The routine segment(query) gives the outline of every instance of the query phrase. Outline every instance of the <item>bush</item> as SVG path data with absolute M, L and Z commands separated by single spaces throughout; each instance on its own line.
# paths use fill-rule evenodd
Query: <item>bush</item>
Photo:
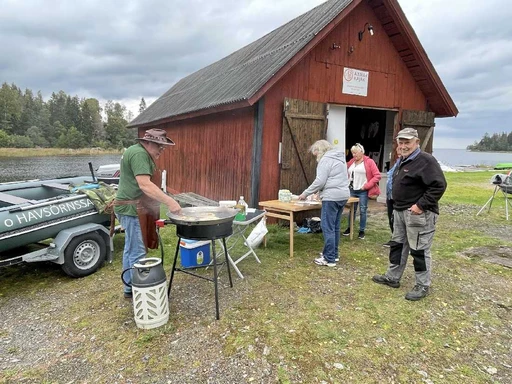
M 86 146 L 86 140 L 84 135 L 80 132 L 73 126 L 70 129 L 60 135 L 57 143 L 57 147 L 64 148 L 70 148 L 75 149 L 82 148 Z
M 32 140 L 33 144 L 37 147 L 49 147 L 49 143 L 48 142 L 44 137 L 44 135 L 41 129 L 35 126 L 32 126 L 27 130 L 26 135 Z
M 15 135 L 11 135 L 9 140 L 10 144 L 9 147 L 20 148 L 33 148 L 34 144 L 30 138 L 26 136 Z
M 96 140 L 94 141 L 93 142 L 93 147 L 97 147 L 103 149 L 108 149 L 112 147 L 110 143 L 105 140 Z
M 0 131 L 0 147 L 2 148 L 6 148 L 10 146 L 10 137 L 5 131 L 1 130 Z

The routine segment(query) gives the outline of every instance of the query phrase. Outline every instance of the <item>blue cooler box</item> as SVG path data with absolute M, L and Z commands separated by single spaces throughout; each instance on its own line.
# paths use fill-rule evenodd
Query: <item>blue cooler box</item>
M 180 247 L 181 263 L 182 267 L 187 268 L 205 266 L 210 263 L 210 241 L 200 241 L 185 239 L 182 238 L 180 241 Z

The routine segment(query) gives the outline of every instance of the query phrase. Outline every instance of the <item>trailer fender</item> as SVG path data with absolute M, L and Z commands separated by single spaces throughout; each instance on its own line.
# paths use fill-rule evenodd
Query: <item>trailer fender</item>
M 104 240 L 107 247 L 107 251 L 106 262 L 111 263 L 113 259 L 113 242 L 110 236 L 108 229 L 99 224 L 89 223 L 63 230 L 56 236 L 53 242 L 54 245 L 48 252 L 58 257 L 53 262 L 60 265 L 64 264 L 65 261 L 64 256 L 65 249 L 74 238 L 81 235 L 93 232 L 98 233 Z

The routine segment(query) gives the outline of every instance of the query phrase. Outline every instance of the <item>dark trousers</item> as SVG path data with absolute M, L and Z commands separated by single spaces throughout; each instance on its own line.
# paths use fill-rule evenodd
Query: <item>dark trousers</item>
M 393 206 L 394 200 L 390 199 L 386 199 L 387 211 L 389 225 L 392 233 L 393 233 L 394 218 L 393 213 Z

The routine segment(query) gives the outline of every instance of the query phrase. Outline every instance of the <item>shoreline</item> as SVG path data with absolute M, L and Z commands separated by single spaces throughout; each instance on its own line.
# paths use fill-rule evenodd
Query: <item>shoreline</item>
M 0 158 L 5 157 L 33 157 L 56 156 L 67 156 L 90 155 L 122 154 L 121 150 L 93 148 L 69 149 L 71 148 L 0 148 Z
M 443 172 L 476 172 L 495 171 L 499 173 L 499 171 L 503 171 L 490 166 L 480 165 L 468 165 L 450 166 L 438 161 L 440 165 Z M 505 170 L 505 173 L 509 171 Z
M 495 152 L 473 151 L 457 149 L 452 150 L 448 149 L 433 150 L 433 156 L 440 162 L 448 167 L 460 170 L 470 170 L 468 171 L 487 169 L 492 170 L 498 167 L 497 171 L 503 169 L 503 165 L 509 166 L 509 163 L 512 163 L 512 152 Z
M 475 150 L 471 150 L 464 148 L 434 148 L 433 151 L 434 154 L 436 150 L 439 151 L 451 151 L 449 150 L 459 151 L 463 150 L 467 152 L 478 153 L 508 153 L 512 154 L 512 151 L 489 151 Z

